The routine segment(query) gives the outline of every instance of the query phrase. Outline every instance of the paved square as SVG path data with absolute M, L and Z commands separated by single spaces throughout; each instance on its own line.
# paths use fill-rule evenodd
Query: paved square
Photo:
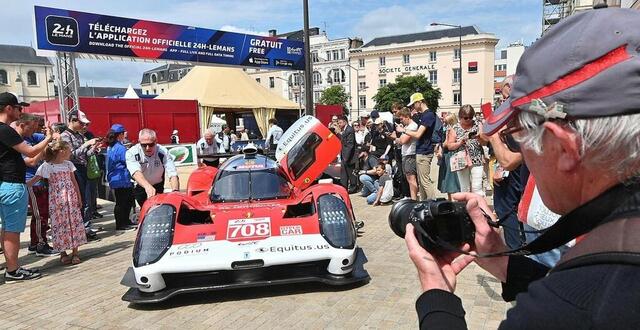
M 119 283 L 130 262 L 136 232 L 115 234 L 111 203 L 102 200 L 104 218 L 99 221 L 105 228 L 100 240 L 80 247 L 81 264 L 74 266 L 62 266 L 57 258 L 43 258 L 27 255 L 28 233 L 23 233 L 20 263 L 28 267 L 39 267 L 44 274 L 43 278 L 25 283 L 6 284 L 0 278 L 0 328 L 27 329 L 41 328 L 52 329 L 128 329 L 137 328 L 184 329 L 226 328 L 233 329 L 276 328 L 333 329 L 388 328 L 413 329 L 417 327 L 417 318 L 414 307 L 415 301 L 420 292 L 415 270 L 407 255 L 404 241 L 394 235 L 388 227 L 387 218 L 390 206 L 370 207 L 359 195 L 352 195 L 356 217 L 367 222 L 359 242 L 369 260 L 365 267 L 371 275 L 371 282 L 362 286 L 339 288 L 317 284 L 307 284 L 201 293 L 179 296 L 159 305 L 131 306 L 120 299 L 127 289 Z M 456 294 L 462 297 L 470 329 L 496 329 L 510 305 L 500 299 L 500 284 L 473 263 L 459 277 Z M 4 256 L 0 261 L 4 266 Z

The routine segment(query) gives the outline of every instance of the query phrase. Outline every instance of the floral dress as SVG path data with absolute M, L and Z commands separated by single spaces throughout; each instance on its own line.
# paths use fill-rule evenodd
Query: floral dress
M 479 139 L 468 139 L 466 145 L 467 151 L 470 157 L 472 162 L 472 166 L 483 166 L 484 162 L 484 154 L 483 149 L 478 140 Z M 456 134 L 456 141 L 460 141 L 464 137 L 470 132 L 474 132 L 479 133 L 479 127 L 475 120 L 473 126 L 469 129 L 465 130 L 459 123 L 455 124 L 452 128 Z M 466 147 L 462 146 L 452 152 L 456 152 Z
M 52 232 L 52 244 L 54 249 L 61 251 L 73 249 L 87 242 L 81 213 L 82 205 L 81 205 L 73 183 L 72 177 L 76 168 L 70 161 L 65 161 L 59 164 L 55 164 L 47 162 L 43 163 L 35 174 L 49 180 L 49 210 Z

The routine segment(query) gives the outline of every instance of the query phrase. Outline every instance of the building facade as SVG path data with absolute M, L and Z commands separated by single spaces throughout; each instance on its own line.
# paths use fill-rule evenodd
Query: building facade
M 51 62 L 45 57 L 37 56 L 34 49 L 28 46 L 0 45 L 0 92 L 10 92 L 27 102 L 43 101 L 55 98 L 54 70 Z
M 350 68 L 349 56 L 350 50 L 363 46 L 362 40 L 357 38 L 351 38 L 329 39 L 325 32 L 320 32 L 318 28 L 311 28 L 310 33 L 310 57 L 312 65 L 313 102 L 317 103 L 320 99 L 322 93 L 326 88 L 341 84 L 347 93 L 350 89 L 350 75 L 354 71 Z M 304 78 L 302 73 L 294 71 L 274 70 L 246 69 L 247 73 L 263 86 L 273 92 L 305 107 L 304 84 Z M 276 36 L 283 38 L 292 39 L 302 38 L 301 30 Z M 275 30 L 269 32 L 275 35 Z
M 397 76 L 424 74 L 435 88 L 439 88 L 442 94 L 439 104 L 439 111 L 457 112 L 461 104 L 470 104 L 477 108 L 482 102 L 490 102 L 493 98 L 495 47 L 499 39 L 493 34 L 480 32 L 475 26 L 466 27 L 376 38 L 359 48 L 351 51 L 350 56 L 351 67 L 356 68 L 352 74 L 350 94 L 355 101 L 351 110 L 352 118 L 375 109 L 373 98 L 379 88 L 395 81 Z M 462 72 L 460 72 L 460 56 L 462 56 Z M 460 52 L 460 34 L 462 47 Z M 462 77 L 462 87 L 459 81 Z
M 161 66 L 144 72 L 140 83 L 143 95 L 159 95 L 168 90 L 172 86 L 186 75 L 193 67 L 193 65 L 174 64 L 166 64 Z
M 516 68 L 519 61 L 526 48 L 520 41 L 509 44 L 506 48 L 500 50 L 497 54 L 494 64 L 494 86 L 496 97 L 498 97 L 501 85 L 504 79 L 508 76 L 515 74 Z

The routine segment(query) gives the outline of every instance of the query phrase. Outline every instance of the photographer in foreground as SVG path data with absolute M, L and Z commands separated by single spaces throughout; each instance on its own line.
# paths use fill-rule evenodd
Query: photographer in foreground
M 501 133 L 505 138 L 512 134 L 536 182 L 542 199 L 548 208 L 563 216 L 538 239 L 517 251 L 522 254 L 539 253 L 557 247 L 578 236 L 578 243 L 564 254 L 553 270 L 514 252 L 491 258 L 462 255 L 457 252 L 428 252 L 417 242 L 424 234 L 411 224 L 406 225 L 406 241 L 410 257 L 416 266 L 423 292 L 416 304 L 421 328 L 438 329 L 466 328 L 461 300 L 454 293 L 457 276 L 472 260 L 503 282 L 503 298 L 518 294 L 517 302 L 499 328 L 512 329 L 543 328 L 580 329 L 611 329 L 636 327 L 640 322 L 640 210 L 640 124 L 640 11 L 625 9 L 595 9 L 568 17 L 555 26 L 524 53 L 518 66 L 511 96 L 487 121 L 483 130 L 490 135 L 507 125 Z M 478 254 L 497 253 L 508 250 L 498 231 L 489 226 L 485 214 L 492 214 L 483 198 L 468 193 L 455 195 L 456 200 L 467 200 L 467 210 L 475 228 L 475 239 L 461 248 Z

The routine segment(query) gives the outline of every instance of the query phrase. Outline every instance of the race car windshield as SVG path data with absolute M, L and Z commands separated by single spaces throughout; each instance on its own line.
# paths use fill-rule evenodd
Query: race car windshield
M 222 171 L 218 176 L 214 184 L 211 196 L 211 200 L 215 202 L 226 202 L 250 200 L 260 200 L 282 198 L 288 197 L 290 193 L 290 188 L 287 179 L 281 172 L 271 167 L 272 169 L 244 171 Z

